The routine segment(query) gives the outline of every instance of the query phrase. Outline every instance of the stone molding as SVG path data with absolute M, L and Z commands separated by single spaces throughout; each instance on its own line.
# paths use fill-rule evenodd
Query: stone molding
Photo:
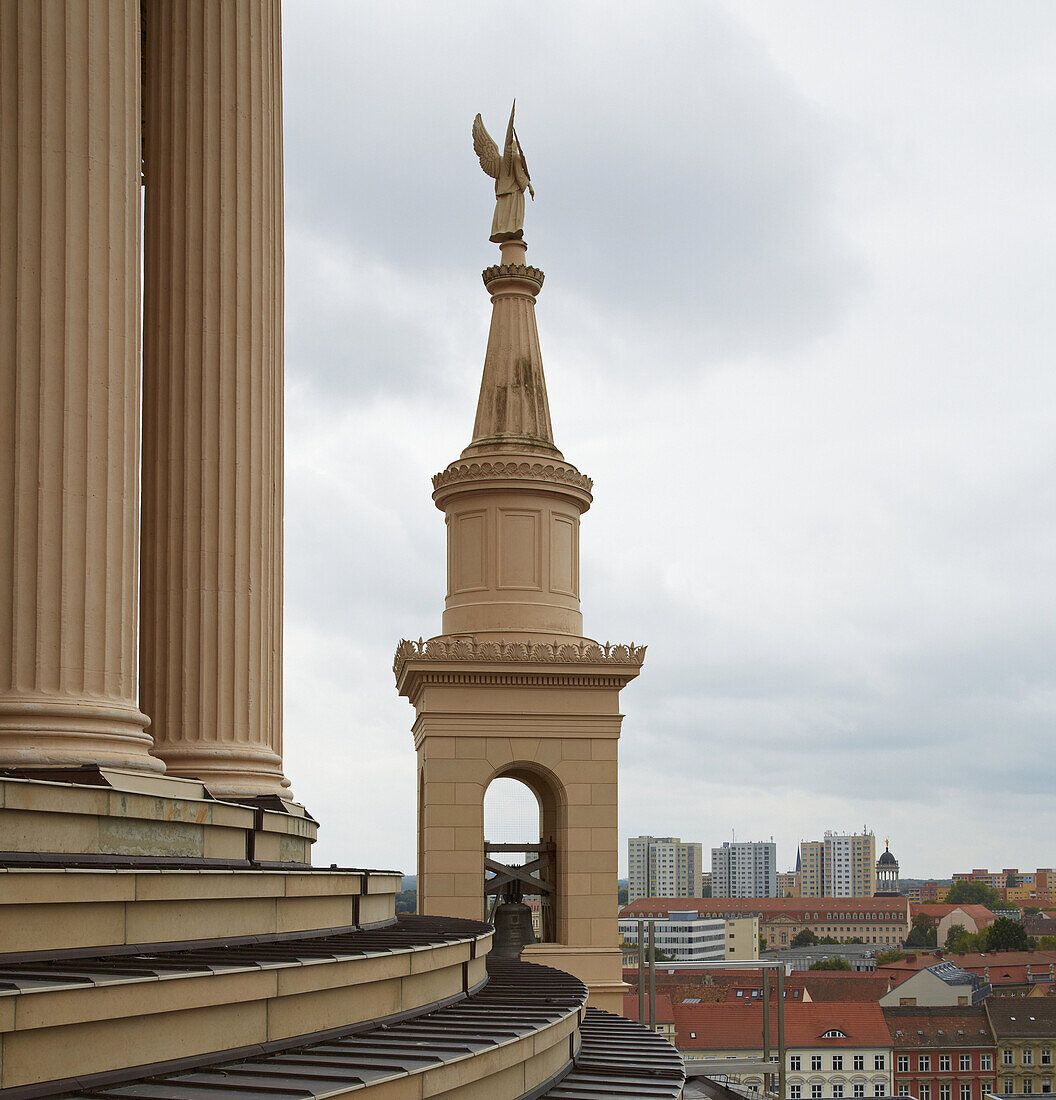
M 427 641 L 420 638 L 416 641 L 404 639 L 399 642 L 394 656 L 393 671 L 398 680 L 404 664 L 409 660 L 521 662 L 557 664 L 578 664 L 622 666 L 643 664 L 647 647 L 643 645 L 600 643 L 588 641 L 578 644 L 573 642 L 531 643 L 496 641 L 479 641 L 473 637 L 448 640 L 434 638 Z
M 468 481 L 512 478 L 548 481 L 569 485 L 589 494 L 592 490 L 593 480 L 570 465 L 524 461 L 520 462 L 485 461 L 481 462 L 455 462 L 432 478 L 434 492 L 448 485 Z
M 510 277 L 525 279 L 537 284 L 537 292 L 542 287 L 545 277 L 544 272 L 540 269 L 529 265 L 500 264 L 490 266 L 482 271 L 482 276 L 485 286 L 490 288 L 490 284 L 497 279 Z

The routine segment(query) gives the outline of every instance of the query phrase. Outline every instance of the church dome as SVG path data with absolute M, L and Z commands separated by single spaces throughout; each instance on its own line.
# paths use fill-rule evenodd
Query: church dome
M 893 865 L 897 863 L 895 857 L 891 854 L 889 850 L 885 850 L 879 858 L 878 863 L 880 865 Z

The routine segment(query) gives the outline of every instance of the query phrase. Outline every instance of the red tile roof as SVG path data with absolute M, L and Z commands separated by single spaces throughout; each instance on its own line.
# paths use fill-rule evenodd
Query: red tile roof
M 850 898 L 641 898 L 623 908 L 619 915 L 624 918 L 638 916 L 659 915 L 659 919 L 665 919 L 669 911 L 696 911 L 700 917 L 723 917 L 733 915 L 760 916 L 767 920 L 784 914 L 793 919 L 824 921 L 849 920 L 854 918 L 836 916 L 840 913 L 865 912 L 872 918 L 882 915 L 902 921 L 906 920 L 908 903 L 906 898 L 884 898 L 862 897 Z
M 995 1046 L 984 1007 L 933 1007 L 899 1006 L 883 1008 L 894 1050 L 913 1049 L 940 1049 L 945 1048 L 964 1049 Z
M 806 988 L 813 1002 L 876 1001 L 890 990 L 891 983 L 886 975 L 873 972 L 797 971 L 797 975 Z
M 674 1020 L 672 1001 L 670 996 L 657 992 L 656 999 L 655 1019 L 658 1024 L 672 1024 Z M 623 995 L 623 1016 L 635 1022 L 639 1022 L 638 1012 L 639 1006 L 637 993 Z M 645 1011 L 645 1023 L 648 1023 L 649 1011 L 648 999 L 646 1000 Z
M 838 1004 L 785 1002 L 785 1027 L 786 1047 L 793 1048 L 889 1047 L 891 1038 L 878 1003 L 842 1002 Z M 720 1004 L 674 1004 L 675 1029 L 679 1047 L 695 1050 L 760 1050 L 762 1045 L 763 1011 L 761 1003 L 728 1002 Z M 776 1003 L 770 1006 L 770 1043 L 776 1046 L 777 1026 Z M 830 1029 L 844 1033 L 844 1038 L 820 1038 Z
M 924 915 L 934 918 L 937 922 L 956 910 L 960 910 L 967 916 L 979 927 L 989 926 L 997 919 L 995 914 L 986 906 L 975 904 L 924 903 L 910 903 L 911 916 Z

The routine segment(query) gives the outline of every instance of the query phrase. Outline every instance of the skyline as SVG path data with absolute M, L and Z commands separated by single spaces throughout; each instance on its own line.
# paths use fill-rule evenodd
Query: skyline
M 319 3 L 284 10 L 286 257 L 285 763 L 294 794 L 322 822 L 317 862 L 384 862 L 415 872 L 413 711 L 395 694 L 390 661 L 398 639 L 438 633 L 444 593 L 444 527 L 430 499 L 430 479 L 469 442 L 491 307 L 478 275 L 498 254 L 487 239 L 494 198 L 471 149 L 471 118 L 504 119 L 512 96 L 537 198 L 526 206 L 527 258 L 548 276 L 537 310 L 556 444 L 595 484 L 595 503 L 582 521 L 582 598 L 587 635 L 649 645 L 641 677 L 626 690 L 620 756 L 620 876 L 629 835 L 677 835 L 712 847 L 735 828 L 794 852 L 798 841 L 866 821 L 891 843 L 906 878 L 985 866 L 1051 867 L 1056 805 L 1048 740 L 1056 713 L 1056 596 L 1051 576 L 1056 540 L 1052 279 L 1055 89 L 1050 65 L 1056 18 L 1046 5 L 889 5 L 669 4 L 599 20 L 595 5 L 513 11 L 465 4 L 458 20 L 430 5 L 355 6 Z

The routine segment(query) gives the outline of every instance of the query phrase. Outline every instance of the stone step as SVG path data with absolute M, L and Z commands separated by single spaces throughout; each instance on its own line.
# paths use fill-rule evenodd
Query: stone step
M 162 869 L 120 868 L 61 869 L 0 866 L 0 961 L 4 955 L 169 944 L 185 941 L 220 940 L 337 928 L 371 926 L 389 921 L 395 916 L 395 895 L 402 882 L 400 872 L 353 869 L 305 870 L 227 870 L 169 867 Z
M 176 950 L 13 962 L 14 956 L 0 957 L 0 1090 L 39 1090 L 47 1084 L 88 1075 L 121 1073 L 130 1067 L 184 1060 L 215 1060 L 234 1051 L 284 1048 L 307 1035 L 362 1029 L 380 1019 L 404 1019 L 466 997 L 482 985 L 491 934 L 489 926 L 455 919 L 404 917 L 381 929 L 346 929 L 323 936 L 271 937 L 238 946 L 187 944 Z

